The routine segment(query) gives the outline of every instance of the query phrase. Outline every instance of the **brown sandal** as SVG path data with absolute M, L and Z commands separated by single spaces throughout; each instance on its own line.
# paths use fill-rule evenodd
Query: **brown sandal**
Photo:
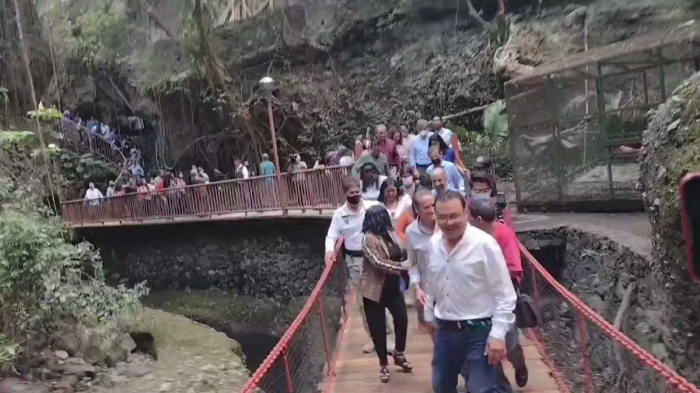
M 410 362 L 408 362 L 404 354 L 402 353 L 397 353 L 395 352 L 391 355 L 393 356 L 395 365 L 400 367 L 404 373 L 411 373 L 413 369 L 413 368 Z
M 383 383 L 388 383 L 390 378 L 390 374 L 388 369 L 386 366 L 382 366 L 380 370 L 380 381 Z

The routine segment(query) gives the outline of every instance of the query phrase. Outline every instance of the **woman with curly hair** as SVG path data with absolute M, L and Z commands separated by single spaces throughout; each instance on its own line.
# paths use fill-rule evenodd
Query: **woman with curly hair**
M 401 289 L 401 282 L 402 276 L 406 275 L 409 267 L 404 242 L 395 234 L 388 211 L 382 206 L 374 206 L 367 210 L 363 223 L 363 250 L 364 256 L 363 269 L 360 285 L 364 308 L 369 329 L 380 363 L 380 380 L 384 383 L 389 382 L 388 356 L 386 337 L 386 325 L 385 310 L 389 310 L 393 318 L 395 335 L 395 349 L 392 353 L 394 364 L 400 367 L 403 372 L 412 372 L 412 366 L 407 360 L 405 355 L 408 321 L 406 305 Z

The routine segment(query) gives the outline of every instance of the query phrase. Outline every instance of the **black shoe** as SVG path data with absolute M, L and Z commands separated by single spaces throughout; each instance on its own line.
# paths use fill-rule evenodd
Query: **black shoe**
M 527 367 L 523 367 L 523 368 L 515 370 L 515 377 L 516 383 L 518 387 L 523 387 L 527 384 L 528 380 L 528 371 Z

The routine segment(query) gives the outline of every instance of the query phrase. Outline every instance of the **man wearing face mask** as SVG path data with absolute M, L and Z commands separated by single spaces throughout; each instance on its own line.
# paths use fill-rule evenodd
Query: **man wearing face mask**
M 491 176 L 484 172 L 473 172 L 471 176 L 472 187 L 470 195 L 472 199 L 476 199 L 485 201 L 492 205 L 495 205 L 495 200 L 496 194 L 494 182 Z
M 409 159 L 411 167 L 416 168 L 419 173 L 424 173 L 431 164 L 429 153 L 429 139 L 432 134 L 428 129 L 428 123 L 424 120 L 418 120 L 417 128 L 419 131 L 418 135 L 414 138 L 411 144 L 409 154 Z M 418 177 L 418 173 L 414 174 Z
M 363 304 L 359 289 L 364 257 L 363 248 L 363 237 L 362 228 L 365 214 L 368 209 L 381 203 L 374 201 L 366 201 L 361 198 L 361 182 L 353 176 L 344 178 L 343 187 L 347 201 L 334 212 L 325 242 L 325 260 L 326 264 L 334 263 L 336 258 L 335 251 L 336 242 L 342 236 L 344 240 L 345 259 L 349 273 L 350 282 L 359 298 L 358 303 L 361 309 Z M 363 350 L 368 353 L 373 350 L 374 346 L 370 338 L 364 311 L 360 309 L 368 341 Z M 387 348 L 389 352 L 393 351 L 394 343 L 387 340 Z

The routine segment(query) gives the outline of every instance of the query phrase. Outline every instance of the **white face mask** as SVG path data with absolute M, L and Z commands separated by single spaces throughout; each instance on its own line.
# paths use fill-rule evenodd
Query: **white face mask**
M 414 183 L 414 181 L 412 177 L 406 177 L 402 179 L 404 187 L 411 187 Z
M 427 137 L 428 133 L 428 131 L 426 130 L 422 130 L 419 132 L 419 136 L 424 139 L 425 138 Z
M 473 199 L 477 200 L 490 201 L 491 197 L 490 194 L 486 193 L 473 193 L 472 196 Z

